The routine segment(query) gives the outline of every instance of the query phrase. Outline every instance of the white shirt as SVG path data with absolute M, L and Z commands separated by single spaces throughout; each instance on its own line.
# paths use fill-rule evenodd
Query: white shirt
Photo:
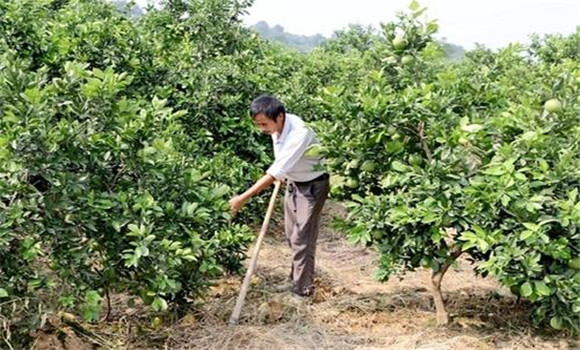
M 321 161 L 321 157 L 312 157 L 304 155 L 305 150 L 310 146 L 319 143 L 314 131 L 307 127 L 300 117 L 292 114 L 286 114 L 283 129 L 280 134 L 276 133 L 272 135 L 274 150 L 275 161 L 266 172 L 278 180 L 282 180 L 286 179 L 297 182 L 303 182 L 313 180 L 324 173 L 314 169 Z

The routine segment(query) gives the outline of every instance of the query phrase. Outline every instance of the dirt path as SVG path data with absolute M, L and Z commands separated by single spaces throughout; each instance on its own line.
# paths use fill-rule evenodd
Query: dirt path
M 182 321 L 165 343 L 170 349 L 389 349 L 575 349 L 578 344 L 571 339 L 559 338 L 548 330 L 536 330 L 528 320 L 525 306 L 517 304 L 516 299 L 491 278 L 483 279 L 474 275 L 468 262 L 462 261 L 447 273 L 443 287 L 449 311 L 453 320 L 450 326 L 442 328 L 436 326 L 434 307 L 428 287 L 429 270 L 420 270 L 409 273 L 400 278 L 394 277 L 386 283 L 379 283 L 373 278 L 378 254 L 369 249 L 351 246 L 344 238 L 331 230 L 331 216 L 341 212 L 340 206 L 329 204 L 326 210 L 317 255 L 317 291 L 313 301 L 300 304 L 293 302 L 288 293 L 275 293 L 275 286 L 285 279 L 289 271 L 290 252 L 283 237 L 280 225 L 275 226 L 261 251 L 257 272 L 243 310 L 240 325 L 233 327 L 226 324 L 240 286 L 239 278 L 224 279 L 214 288 L 201 318 L 192 317 L 190 322 Z M 190 335 L 185 338 L 178 330 Z
M 340 206 L 330 203 L 325 210 L 317 257 L 317 291 L 312 301 L 298 304 L 286 293 L 275 292 L 276 286 L 286 279 L 289 272 L 290 252 L 284 239 L 280 223 L 274 225 L 261 251 L 257 270 L 243 308 L 239 326 L 231 326 L 227 323 L 241 284 L 240 276 L 221 279 L 212 289 L 204 305 L 175 320 L 162 315 L 163 324 L 155 328 L 151 323 L 151 316 L 141 308 L 128 309 L 122 298 L 114 302 L 114 312 L 110 322 L 92 329 L 99 338 L 86 337 L 103 348 L 118 349 L 262 349 L 266 350 L 305 349 L 402 349 L 442 350 L 453 349 L 522 349 L 580 349 L 577 340 L 557 335 L 549 330 L 535 329 L 529 321 L 525 305 L 518 304 L 516 298 L 490 278 L 484 279 L 475 276 L 468 262 L 461 261 L 449 270 L 443 281 L 443 289 L 452 322 L 448 327 L 437 327 L 434 308 L 428 285 L 430 272 L 422 269 L 381 284 L 373 279 L 378 257 L 373 250 L 351 246 L 343 236 L 331 231 L 331 216 L 343 213 Z

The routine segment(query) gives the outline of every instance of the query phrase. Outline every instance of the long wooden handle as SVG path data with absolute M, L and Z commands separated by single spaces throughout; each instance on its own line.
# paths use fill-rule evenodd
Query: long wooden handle
M 263 222 L 262 227 L 255 245 L 252 255 L 244 280 L 233 311 L 229 321 L 232 326 L 238 324 L 239 318 L 245 299 L 252 276 L 256 266 L 260 248 L 268 228 L 269 222 L 273 213 L 275 205 L 275 202 L 281 183 L 280 181 L 276 181 L 274 190 L 270 199 L 270 200 L 266 215 Z

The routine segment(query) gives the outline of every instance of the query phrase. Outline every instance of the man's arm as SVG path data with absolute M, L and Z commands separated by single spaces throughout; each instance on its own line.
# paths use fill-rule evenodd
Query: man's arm
M 243 193 L 235 197 L 230 200 L 230 204 L 231 208 L 234 213 L 238 212 L 248 200 L 273 184 L 276 180 L 272 175 L 266 174 L 261 178 L 251 187 Z

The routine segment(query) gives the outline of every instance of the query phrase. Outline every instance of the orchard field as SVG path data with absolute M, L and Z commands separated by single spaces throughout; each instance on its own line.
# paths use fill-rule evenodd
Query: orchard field
M 438 22 L 424 20 L 425 9 L 413 1 L 406 12 L 375 30 L 351 25 L 307 54 L 264 40 L 243 25 L 240 19 L 252 0 L 172 0 L 135 18 L 104 0 L 7 0 L 0 2 L 0 349 L 139 349 L 224 348 L 353 349 L 576 348 L 580 322 L 580 29 L 568 36 L 534 36 L 528 45 L 513 44 L 497 51 L 478 46 L 459 61 L 450 60 L 435 38 Z M 287 258 L 278 226 L 269 237 L 239 326 L 226 325 L 240 284 L 246 258 L 265 210 L 268 193 L 253 200 L 239 215 L 231 216 L 228 199 L 256 181 L 271 161 L 271 141 L 256 130 L 248 113 L 249 102 L 263 92 L 278 96 L 292 113 L 302 116 L 319 134 L 323 146 L 310 151 L 325 156 L 332 187 L 321 239 L 317 293 L 309 304 L 296 306 L 272 289 L 285 276 Z

